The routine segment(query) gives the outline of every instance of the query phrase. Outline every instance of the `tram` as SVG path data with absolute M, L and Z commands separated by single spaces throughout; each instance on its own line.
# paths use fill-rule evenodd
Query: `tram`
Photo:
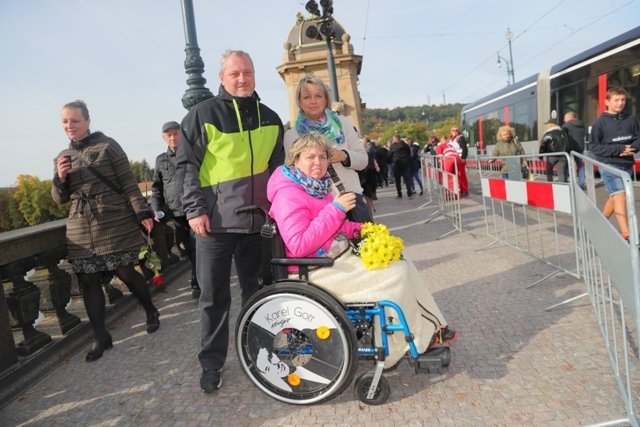
M 626 112 L 640 117 L 640 30 L 639 26 L 562 62 L 463 107 L 461 114 L 461 127 L 471 147 L 475 146 L 480 154 L 490 154 L 495 143 L 498 128 L 506 124 L 513 127 L 527 154 L 537 153 L 538 142 L 544 131 L 544 123 L 551 118 L 557 118 L 561 125 L 565 113 L 569 111 L 576 112 L 589 132 L 594 120 L 606 109 L 605 100 L 607 88 L 615 86 L 623 87 L 629 94 L 626 106 Z M 640 160 L 636 154 L 636 165 L 640 167 Z

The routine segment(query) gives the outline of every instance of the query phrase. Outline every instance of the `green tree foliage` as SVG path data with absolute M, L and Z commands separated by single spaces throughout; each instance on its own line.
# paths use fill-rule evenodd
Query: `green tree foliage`
M 0 232 L 8 231 L 26 226 L 26 224 L 22 216 L 17 209 L 17 204 L 13 197 L 14 188 L 0 189 Z
M 17 177 L 15 187 L 0 190 L 0 232 L 8 231 L 24 227 L 68 217 L 70 203 L 62 204 L 55 203 L 51 196 L 52 180 L 41 181 L 37 177 L 24 174 Z M 131 167 L 138 182 L 150 181 L 153 176 L 153 171 L 145 159 L 140 162 L 130 162 Z
M 451 127 L 460 123 L 460 114 L 463 104 L 457 103 L 438 106 L 426 105 L 419 106 L 399 107 L 392 109 L 363 109 L 363 135 L 368 135 L 371 139 L 384 142 L 389 140 L 396 132 L 405 138 L 411 138 L 417 141 L 424 142 L 432 136 L 440 137 L 444 135 L 448 136 Z
M 144 182 L 152 180 L 154 171 L 149 165 L 146 160 L 143 159 L 141 162 L 134 161 L 130 161 L 130 165 L 134 175 L 136 178 L 137 182 Z
M 51 193 L 52 182 L 49 180 L 45 181 L 41 181 L 36 177 L 28 175 L 20 175 L 17 179 L 16 186 L 12 194 L 12 198 L 15 202 L 17 211 L 21 215 L 25 225 L 30 226 L 57 219 L 66 217 L 68 213 L 69 204 L 59 205 L 52 200 Z

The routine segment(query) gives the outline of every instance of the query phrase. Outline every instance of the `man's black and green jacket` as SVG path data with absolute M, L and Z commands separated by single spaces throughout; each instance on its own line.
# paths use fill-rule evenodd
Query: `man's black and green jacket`
M 235 209 L 255 204 L 268 211 L 269 205 L 266 194 L 266 187 L 271 172 L 284 162 L 283 135 L 282 122 L 276 113 L 261 103 L 257 94 L 244 98 L 231 96 L 221 85 L 217 96 L 206 100 L 194 106 L 184 118 L 181 125 L 182 139 L 177 150 L 178 173 L 182 190 L 181 199 L 187 220 L 208 213 L 212 233 L 257 233 L 265 219 L 257 214 L 236 214 Z

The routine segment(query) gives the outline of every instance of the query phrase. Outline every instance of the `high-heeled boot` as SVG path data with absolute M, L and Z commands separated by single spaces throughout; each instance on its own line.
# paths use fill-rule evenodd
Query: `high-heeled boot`
M 147 314 L 146 327 L 146 331 L 150 334 L 158 330 L 160 325 L 159 319 L 160 315 L 160 314 L 157 309 L 154 308 L 153 312 Z
M 86 362 L 92 362 L 97 360 L 101 358 L 105 350 L 110 350 L 113 346 L 112 339 L 111 335 L 107 332 L 105 338 L 101 339 L 95 339 L 91 350 L 87 353 L 86 358 Z

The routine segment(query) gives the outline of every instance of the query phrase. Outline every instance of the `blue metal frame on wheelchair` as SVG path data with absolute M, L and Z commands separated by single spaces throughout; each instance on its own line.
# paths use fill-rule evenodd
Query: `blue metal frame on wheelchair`
M 409 347 L 410 354 L 413 359 L 417 359 L 420 355 L 414 343 L 414 337 L 410 330 L 403 311 L 399 305 L 392 301 L 386 300 L 382 300 L 375 303 L 367 304 L 372 306 L 365 309 L 362 305 L 347 303 L 346 305 L 347 309 L 346 314 L 351 321 L 355 325 L 359 319 L 363 316 L 369 321 L 373 321 L 376 315 L 379 320 L 381 330 L 380 332 L 381 346 L 384 350 L 384 354 L 385 358 L 389 356 L 389 351 L 388 334 L 392 334 L 395 332 L 402 332 L 404 335 Z M 371 346 L 367 348 L 361 347 L 358 348 L 358 354 L 362 356 L 377 356 L 377 347 Z M 399 319 L 399 323 L 387 323 L 387 317 L 385 312 L 385 308 L 390 308 L 394 310 Z M 365 312 L 362 313 L 363 307 Z

